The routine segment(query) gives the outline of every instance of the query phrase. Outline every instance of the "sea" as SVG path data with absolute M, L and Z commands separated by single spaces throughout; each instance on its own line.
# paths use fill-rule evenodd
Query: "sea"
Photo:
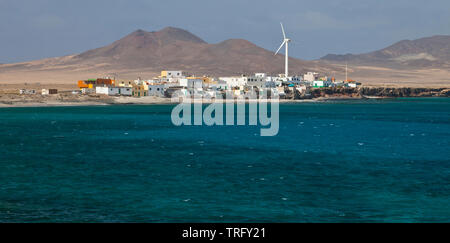
M 174 126 L 171 121 L 171 113 L 174 105 L 129 105 L 56 107 L 0 108 L 0 222 L 243 222 L 450 222 L 450 98 L 400 98 L 376 100 L 350 100 L 280 104 L 278 136 L 260 137 L 261 126 Z

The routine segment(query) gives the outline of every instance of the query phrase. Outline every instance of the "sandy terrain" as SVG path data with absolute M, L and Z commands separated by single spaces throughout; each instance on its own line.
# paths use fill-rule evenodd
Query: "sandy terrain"
M 99 71 L 79 70 L 74 69 L 72 70 L 65 69 L 59 70 L 33 70 L 16 72 L 12 70 L 4 70 L 0 72 L 0 90 L 12 87 L 16 89 L 27 88 L 27 85 L 40 85 L 40 87 L 55 88 L 63 87 L 69 89 L 76 89 L 76 82 L 79 80 L 108 76 L 116 76 L 118 80 L 134 80 L 140 77 L 143 79 L 151 79 L 158 75 L 155 71 L 131 70 L 103 70 Z M 408 69 L 390 69 L 381 67 L 363 66 L 354 67 L 349 67 L 348 74 L 348 78 L 356 80 L 366 86 L 410 87 L 450 87 L 450 70 L 436 69 L 406 70 Z M 339 71 L 332 71 L 327 75 L 334 76 L 339 80 L 345 79 L 345 72 Z M 336 70 L 342 70 L 343 66 L 338 66 Z
M 417 69 L 413 70 L 401 69 L 392 69 L 380 67 L 367 66 L 348 67 L 348 78 L 361 82 L 364 86 L 375 87 L 414 87 L 433 88 L 450 87 L 450 70 L 436 69 Z M 335 73 L 336 79 L 345 80 L 345 73 Z
M 102 69 L 93 71 L 90 69 L 78 69 L 74 67 L 66 66 L 56 69 L 52 69 L 48 70 L 44 68 L 40 69 L 31 68 L 25 71 L 21 70 L 17 71 L 13 69 L 2 69 L 0 64 L 0 84 L 15 84 L 22 85 L 26 83 L 31 84 L 29 83 L 37 84 L 35 83 L 46 84 L 63 84 L 76 86 L 78 80 L 84 80 L 92 78 L 98 78 L 107 76 L 114 77 L 118 80 L 135 80 L 140 77 L 143 79 L 151 79 L 159 75 L 159 73 L 153 71 L 137 70 L 130 70 Z

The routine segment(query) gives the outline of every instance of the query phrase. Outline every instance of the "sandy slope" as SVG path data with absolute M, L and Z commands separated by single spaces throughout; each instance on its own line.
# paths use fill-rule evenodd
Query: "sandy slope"
M 12 70 L 8 71 L 0 71 L 0 89 L 11 88 L 17 89 L 30 87 L 33 84 L 36 88 L 51 87 L 64 87 L 68 89 L 75 89 L 77 80 L 84 79 L 115 75 L 120 80 L 133 80 L 139 77 L 146 79 L 151 79 L 159 74 L 152 70 L 148 71 L 144 69 L 127 70 L 105 69 L 89 70 L 77 69 L 73 67 L 66 67 L 60 66 L 60 69 L 51 69 L 49 70 L 45 68 L 15 71 Z M 362 66 L 356 67 L 349 67 L 349 79 L 354 79 L 368 86 L 421 87 L 450 87 L 450 70 L 434 69 L 408 70 L 398 70 L 379 67 Z M 327 75 L 334 76 L 338 79 L 345 79 L 345 73 L 341 71 L 343 66 L 339 66 L 336 71 L 332 71 Z

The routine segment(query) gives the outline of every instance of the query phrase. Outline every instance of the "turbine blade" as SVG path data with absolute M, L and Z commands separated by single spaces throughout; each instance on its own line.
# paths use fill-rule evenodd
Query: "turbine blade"
M 283 24 L 281 22 L 280 24 L 281 26 L 284 39 L 286 39 L 286 36 Z
M 284 45 L 286 42 L 287 41 L 283 41 L 281 45 L 275 53 L 274 55 L 277 55 L 278 53 Z

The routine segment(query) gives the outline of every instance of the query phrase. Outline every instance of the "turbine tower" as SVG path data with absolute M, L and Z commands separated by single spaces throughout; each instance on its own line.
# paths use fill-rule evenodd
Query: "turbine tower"
M 281 45 L 276 52 L 275 55 L 277 55 L 279 51 L 280 51 L 284 44 L 285 48 L 285 77 L 287 80 L 289 73 L 289 59 L 288 50 L 289 42 L 291 42 L 291 39 L 287 38 L 285 32 L 282 22 L 281 24 L 280 22 L 283 35 L 283 41 Z

